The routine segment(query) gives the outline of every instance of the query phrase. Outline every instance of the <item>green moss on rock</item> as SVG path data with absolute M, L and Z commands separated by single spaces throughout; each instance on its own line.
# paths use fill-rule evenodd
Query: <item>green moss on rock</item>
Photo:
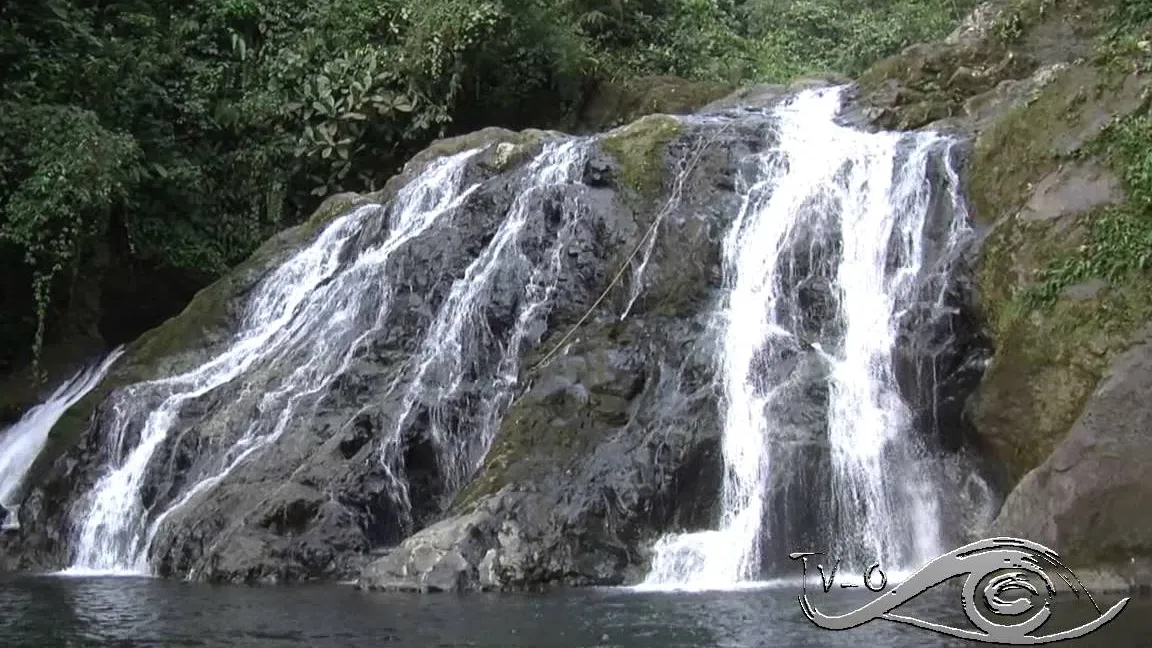
M 1085 403 L 1112 360 L 1131 345 L 1132 335 L 1152 317 L 1152 295 L 1138 285 L 1108 286 L 1089 299 L 1062 298 L 1049 308 L 1042 310 L 1031 308 L 1018 297 L 1001 302 L 993 328 L 997 354 L 985 375 L 974 417 L 976 425 L 1014 481 L 1042 462 L 1052 451 L 1080 414 Z
M 565 354 L 554 358 L 533 376 L 534 388 L 516 401 L 504 417 L 497 437 L 486 457 L 481 471 L 457 497 L 452 509 L 456 513 L 468 511 L 473 505 L 507 486 L 526 483 L 546 484 L 548 474 L 562 474 L 580 460 L 585 459 L 614 432 L 628 423 L 636 376 L 624 361 L 628 347 L 641 342 L 644 334 L 628 322 L 617 322 L 598 325 L 588 324 L 579 332 L 577 340 Z M 526 361 L 531 365 L 541 360 L 550 347 L 546 345 Z
M 683 130 L 679 119 L 666 115 L 649 115 L 623 128 L 611 132 L 602 141 L 602 148 L 616 159 L 620 166 L 620 175 L 626 186 L 642 198 L 650 198 L 658 194 L 663 186 L 667 169 L 666 156 L 668 143 Z
M 341 193 L 328 197 L 308 220 L 269 239 L 246 260 L 215 282 L 197 293 L 182 312 L 144 334 L 132 343 L 101 384 L 70 409 L 53 428 L 46 447 L 31 470 L 32 482 L 82 437 L 97 406 L 114 390 L 133 383 L 150 380 L 188 370 L 228 341 L 235 330 L 244 304 L 242 297 L 272 268 L 278 265 L 317 236 L 319 231 L 338 217 L 361 205 L 385 202 L 414 174 L 433 159 L 483 146 L 490 148 L 481 161 L 495 171 L 503 170 L 521 162 L 538 151 L 541 143 L 555 134 L 536 130 L 517 132 L 495 127 L 460 136 L 437 141 L 412 159 L 402 173 L 391 179 L 381 191 L 370 194 Z
M 1142 191 L 1133 181 L 1132 156 L 1145 148 L 1115 146 L 1112 132 L 1141 112 L 1147 80 L 1134 75 L 1121 75 L 1088 62 L 1066 68 L 1034 97 L 997 121 L 977 139 L 969 173 L 970 200 L 977 220 L 994 225 L 981 250 L 978 278 L 979 297 L 997 352 L 986 373 L 973 412 L 974 422 L 1015 481 L 1042 462 L 1069 430 L 1111 362 L 1132 344 L 1133 335 L 1152 318 L 1152 292 L 1147 289 L 1150 276 L 1139 267 L 1140 244 L 1132 245 L 1132 227 L 1113 226 L 1123 217 L 1128 225 L 1151 212 L 1134 197 Z M 1123 195 L 1116 196 L 1095 186 L 1096 204 L 1085 201 L 1087 168 L 1098 168 L 1110 178 L 1123 178 Z M 1152 241 L 1152 223 L 1147 220 L 1148 240 Z M 1042 194 L 1063 184 L 1063 191 Z
M 975 37 L 970 41 L 917 44 L 894 56 L 879 62 L 861 75 L 858 85 L 865 104 L 872 107 L 877 124 L 884 128 L 903 130 L 918 128 L 935 121 L 960 114 L 965 100 L 993 89 L 1003 80 L 1026 77 L 1037 65 L 1030 57 L 1019 55 L 991 39 Z
M 1067 160 L 1093 137 L 1093 107 L 1088 107 L 1080 97 L 1084 93 L 1096 93 L 1103 81 L 1094 67 L 1078 66 L 1063 70 L 1032 99 L 997 121 L 976 140 L 969 178 L 970 194 L 974 217 L 980 222 L 990 223 L 1002 214 L 1016 211 L 1028 200 L 1032 184 Z
M 416 155 L 405 165 L 403 173 L 393 180 L 403 181 L 420 172 L 422 168 L 435 159 L 482 147 L 488 147 L 486 158 L 480 162 L 487 164 L 491 170 L 499 172 L 527 158 L 536 152 L 543 141 L 560 134 L 534 129 L 515 131 L 497 127 L 490 127 L 462 135 L 438 140 Z
M 997 13 L 989 25 L 990 34 L 999 42 L 1010 43 L 1020 41 L 1031 27 L 1045 18 L 1047 14 L 1051 13 L 1057 4 L 1056 0 L 1013 0 L 1006 3 Z
M 1047 66 L 1073 63 L 1092 54 L 1094 39 L 1107 29 L 1112 4 L 1106 0 L 1016 0 L 1008 2 L 987 3 L 974 13 L 961 29 L 944 41 L 915 45 L 872 66 L 859 79 L 861 102 L 868 109 L 876 124 L 884 128 L 915 129 L 945 118 L 971 114 L 970 102 L 997 93 L 1005 82 L 1023 81 Z

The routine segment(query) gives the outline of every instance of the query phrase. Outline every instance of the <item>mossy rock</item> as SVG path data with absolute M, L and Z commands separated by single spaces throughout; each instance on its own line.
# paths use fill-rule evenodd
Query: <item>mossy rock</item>
M 619 82 L 603 82 L 592 92 L 581 113 L 575 129 L 586 132 L 596 132 L 626 124 L 651 114 L 688 114 L 735 91 L 737 87 L 731 84 L 708 81 L 694 81 L 672 76 L 652 76 L 637 78 Z
M 190 342 L 197 347 L 209 347 L 230 339 L 241 304 L 236 297 L 245 293 L 271 269 L 277 266 L 316 237 L 321 229 L 340 216 L 360 206 L 376 203 L 383 204 L 391 198 L 405 176 L 434 159 L 481 146 L 490 146 L 494 163 L 510 166 L 540 143 L 547 134 L 541 131 L 516 132 L 493 128 L 462 136 L 438 141 L 413 158 L 406 167 L 405 174 L 396 176 L 380 191 L 369 194 L 343 193 L 329 196 L 305 223 L 282 232 L 267 241 L 246 260 L 223 277 L 197 294 L 182 313 L 142 336 L 129 347 L 126 363 L 138 368 L 137 375 L 158 375 L 170 372 L 154 370 L 158 360 L 176 356 L 188 350 Z M 497 151 L 491 144 L 509 143 L 515 147 L 513 151 Z
M 392 180 L 397 181 L 404 181 L 419 173 L 427 164 L 436 159 L 473 149 L 485 147 L 489 149 L 481 163 L 494 172 L 500 172 L 526 160 L 539 151 L 543 142 L 549 139 L 561 136 L 561 133 L 531 129 L 515 131 L 497 127 L 488 127 L 468 134 L 437 140 L 415 156 L 404 166 L 403 173 Z
M 1069 64 L 1091 55 L 1097 36 L 1106 29 L 1107 15 L 1112 3 L 1102 0 L 1017 0 L 1009 2 L 987 3 L 976 10 L 966 25 L 944 41 L 913 45 L 900 53 L 880 61 L 863 73 L 858 81 L 860 101 L 881 128 L 908 130 L 923 127 L 941 120 L 968 114 L 966 103 L 986 94 L 994 93 L 1006 82 L 1023 80 L 1045 67 L 1059 63 Z
M 669 143 L 682 132 L 682 124 L 677 118 L 667 115 L 649 115 L 606 135 L 601 142 L 602 149 L 614 157 L 620 168 L 620 176 L 626 187 L 634 192 L 639 198 L 650 199 L 659 194 L 666 178 L 668 167 L 667 153 Z
M 52 463 L 81 439 L 95 410 L 114 390 L 127 385 L 175 374 L 192 368 L 231 339 L 244 306 L 244 296 L 269 272 L 316 237 L 322 229 L 338 217 L 362 205 L 387 202 L 412 175 L 434 159 L 482 146 L 490 147 L 481 163 L 500 171 L 522 162 L 537 151 L 544 140 L 557 134 L 534 130 L 516 132 L 494 127 L 461 136 L 437 141 L 412 159 L 402 173 L 390 179 L 382 190 L 370 194 L 342 193 L 328 197 L 304 223 L 284 231 L 269 239 L 242 263 L 195 295 L 182 312 L 135 340 L 101 383 L 67 412 L 53 428 L 46 447 L 31 470 L 30 482 L 35 482 Z
M 1138 286 L 1108 287 L 1091 299 L 1061 299 L 1048 310 L 1032 310 L 1014 300 L 1002 304 L 995 329 L 996 355 L 983 380 L 972 419 L 1014 482 L 1045 460 L 1079 416 L 1084 405 L 1113 359 L 1131 345 L 1132 335 L 1152 317 L 1152 296 Z
M 78 443 L 86 431 L 96 409 L 114 390 L 135 383 L 172 375 L 190 369 L 230 339 L 237 325 L 245 294 L 269 271 L 314 239 L 322 228 L 336 218 L 357 206 L 373 202 L 372 197 L 346 193 L 328 198 L 305 223 L 281 232 L 264 243 L 245 261 L 222 277 L 196 294 L 182 312 L 141 336 L 129 345 L 102 381 L 92 391 L 66 411 L 51 431 L 44 450 L 30 469 L 28 483 L 37 483 L 50 465 Z
M 534 387 L 515 402 L 504 416 L 497 436 L 478 475 L 459 493 L 452 507 L 454 513 L 466 512 L 476 503 L 510 485 L 530 483 L 536 485 L 547 484 L 549 475 L 562 476 L 568 469 L 591 455 L 594 448 L 628 423 L 631 403 L 638 385 L 635 369 L 625 360 L 630 348 L 642 342 L 644 333 L 630 322 L 613 321 L 605 324 L 586 324 L 580 331 L 577 339 L 563 355 L 554 358 L 532 375 Z M 529 368 L 542 360 L 550 348 L 547 344 L 525 360 Z
M 1138 109 L 1143 101 L 1143 94 L 1149 83 L 1135 75 L 1119 77 L 1087 64 L 1065 68 L 1025 105 L 1010 112 L 976 139 L 969 178 L 973 215 L 981 223 L 992 223 L 1001 215 L 1017 210 L 1028 200 L 1032 185 L 1064 163 L 1079 157 L 1085 146 L 1095 141 L 1108 125 Z
M 1044 460 L 1070 428 L 1113 359 L 1131 345 L 1132 336 L 1152 318 L 1152 292 L 1147 289 L 1148 277 L 1136 274 L 1105 281 L 1100 277 L 1084 276 L 1082 284 L 1062 286 L 1050 300 L 1042 302 L 1035 297 L 1049 269 L 1059 262 L 1077 258 L 1090 243 L 1093 225 L 1125 208 L 1123 198 L 1095 188 L 1097 205 L 1084 198 L 1089 188 L 1084 169 L 1096 169 L 1109 178 L 1118 178 L 1125 162 L 1108 153 L 1102 142 L 1110 126 L 1142 107 L 1149 81 L 1134 75 L 1124 76 L 1087 62 L 1067 67 L 1029 101 L 1000 118 L 976 140 L 969 173 L 969 194 L 975 220 L 993 226 L 981 249 L 978 273 L 978 296 L 996 351 L 972 408 L 974 423 L 1015 482 Z M 1046 195 L 1055 183 L 1071 183 Z

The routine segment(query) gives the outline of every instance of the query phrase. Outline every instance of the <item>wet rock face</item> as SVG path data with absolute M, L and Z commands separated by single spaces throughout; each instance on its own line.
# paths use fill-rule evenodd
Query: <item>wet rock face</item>
M 719 422 L 703 322 L 637 318 L 628 322 L 594 324 L 566 354 L 541 368 L 533 385 L 509 410 L 500 436 L 479 479 L 462 494 L 456 514 L 406 540 L 389 555 L 370 564 L 358 579 L 360 587 L 409 590 L 509 589 L 554 582 L 576 585 L 616 585 L 638 577 L 646 559 L 644 548 L 659 530 L 671 527 L 698 529 L 715 523 L 714 502 L 720 489 Z
M 704 157 L 699 175 L 690 173 L 680 209 L 689 215 L 707 209 L 706 228 L 686 218 L 660 231 L 660 249 L 646 273 L 645 291 L 629 317 L 620 323 L 602 316 L 582 326 L 562 355 L 548 359 L 532 377 L 532 385 L 506 413 L 500 435 L 481 472 L 459 497 L 449 518 L 406 539 L 397 549 L 367 565 L 357 582 L 361 588 L 424 591 L 530 588 L 541 583 L 616 585 L 640 580 L 649 560 L 646 549 L 661 531 L 712 528 L 717 522 L 722 475 L 719 398 L 714 365 L 716 330 L 709 330 L 706 315 L 719 286 L 719 239 L 735 201 L 733 178 L 740 160 L 758 145 L 726 140 L 727 154 Z M 812 493 L 828 492 L 832 478 L 827 433 L 828 364 L 812 343 L 833 338 L 832 289 L 813 265 L 830 264 L 838 250 L 820 249 L 802 235 L 796 242 L 797 255 L 782 257 L 799 294 L 792 295 L 806 340 L 783 339 L 761 349 L 757 369 L 766 386 L 782 390 L 766 414 L 775 420 L 773 465 L 789 467 L 775 472 L 768 515 L 786 519 L 790 537 L 764 540 L 765 571 L 780 567 L 773 558 L 827 537 L 829 507 Z M 951 215 L 941 206 L 934 221 L 929 262 L 941 268 L 916 289 L 919 300 L 933 307 L 907 317 L 901 354 L 906 391 L 922 421 L 936 418 L 947 431 L 962 428 L 958 403 L 941 404 L 940 392 L 951 388 L 961 404 L 982 369 L 971 360 L 981 352 L 965 276 L 954 277 L 944 271 L 971 250 L 951 247 L 947 223 Z M 969 441 L 959 435 L 952 447 L 937 438 L 947 434 L 924 423 L 932 451 L 954 451 Z M 917 371 L 934 371 L 940 379 L 921 382 Z M 933 182 L 944 182 L 944 170 L 938 170 Z
M 756 115 L 717 136 L 714 124 L 688 125 L 678 132 L 663 121 L 659 133 L 623 160 L 601 150 L 591 151 L 581 173 L 587 184 L 553 188 L 535 196 L 519 250 L 534 266 L 547 261 L 562 227 L 568 236 L 548 318 L 526 333 L 520 385 L 529 390 L 508 412 L 489 461 L 507 463 L 496 489 L 473 488 L 469 505 L 492 509 L 492 492 L 514 493 L 495 510 L 523 521 L 530 558 L 489 560 L 490 570 L 521 569 L 524 582 L 555 580 L 606 582 L 643 560 L 638 547 L 664 526 L 712 524 L 712 502 L 719 489 L 718 442 L 707 352 L 697 349 L 718 276 L 719 239 L 737 200 L 732 186 L 715 186 L 738 156 L 764 145 L 765 119 Z M 522 190 L 527 164 L 541 147 L 523 134 L 491 133 L 491 150 L 467 165 L 462 184 L 480 183 L 457 213 L 389 259 L 388 272 L 406 280 L 392 295 L 391 313 L 302 415 L 291 418 L 281 436 L 165 518 L 150 546 L 149 563 L 158 574 L 216 581 L 276 582 L 357 575 L 371 550 L 391 546 L 443 517 L 472 473 L 466 461 L 446 462 L 432 433 L 433 423 L 474 430 L 476 408 L 443 409 L 421 396 L 407 405 L 394 385 L 410 379 L 412 355 L 464 270 L 490 242 Z M 117 425 L 126 407 L 152 411 L 168 396 L 165 388 L 133 381 L 184 372 L 216 353 L 237 327 L 245 300 L 284 256 L 270 253 L 207 291 L 199 304 L 163 328 L 172 335 L 189 335 L 183 348 L 157 333 L 138 342 L 100 392 L 87 431 L 70 451 L 50 464 L 22 508 L 29 521 L 17 542 L 22 567 L 58 569 L 75 555 L 77 530 L 89 503 L 82 497 L 141 440 L 143 419 Z M 149 524 L 232 458 L 225 453 L 254 424 L 276 414 L 260 412 L 260 392 L 235 381 L 186 401 L 151 461 L 138 494 Z M 495 275 L 479 315 L 494 338 L 513 328 L 526 284 L 511 271 Z M 682 195 L 636 196 L 623 179 L 636 176 L 626 163 L 669 166 L 668 178 L 683 175 Z M 642 265 L 634 249 L 662 211 L 661 230 L 643 272 L 627 274 L 596 303 L 621 264 Z M 341 257 L 344 264 L 389 235 L 387 213 L 380 213 L 351 240 Z M 288 356 L 272 366 L 255 369 L 246 382 L 273 387 L 308 358 Z M 460 402 L 481 403 L 500 398 L 493 385 L 464 374 Z M 557 545 L 551 567 L 529 564 L 541 554 L 540 541 Z M 406 408 L 410 414 L 402 436 L 383 447 Z M 465 350 L 481 366 L 497 348 L 479 347 Z M 560 342 L 568 348 L 537 369 L 532 367 Z M 379 290 L 364 285 L 360 300 L 380 300 Z M 442 143 L 447 152 L 486 142 Z M 572 544 L 575 531 L 587 527 L 586 538 Z
M 933 195 L 937 200 L 926 225 L 924 272 L 915 289 L 915 305 L 901 317 L 896 352 L 895 376 L 903 398 L 910 407 L 913 427 L 928 432 L 927 445 L 933 451 L 956 452 L 973 442 L 973 432 L 962 415 L 966 399 L 978 385 L 983 373 L 983 363 L 991 351 L 990 342 L 982 329 L 983 322 L 971 306 L 975 301 L 974 270 L 979 248 L 979 234 L 976 230 L 956 238 L 949 230 L 952 222 L 951 208 L 938 199 L 947 195 L 947 185 L 958 180 L 966 161 L 964 148 L 955 146 L 951 159 L 934 159 L 926 179 L 937 189 Z
M 524 331 L 516 389 L 506 394 L 482 370 L 500 361 L 498 344 L 465 343 L 456 354 L 469 361 L 449 408 L 433 396 L 449 379 L 434 367 L 410 401 L 397 386 L 414 380 L 413 357 L 469 266 L 490 245 L 523 191 L 529 163 L 553 135 L 490 130 L 439 143 L 418 157 L 385 190 L 393 194 L 436 156 L 487 146 L 464 170 L 462 185 L 478 185 L 454 215 L 413 240 L 387 261 L 388 275 L 404 281 L 363 284 L 356 296 L 376 312 L 387 288 L 392 307 L 341 369 L 285 425 L 278 438 L 162 520 L 147 558 L 159 575 L 215 581 L 273 582 L 358 577 L 361 587 L 409 590 L 517 589 L 548 583 L 617 584 L 638 580 L 648 565 L 647 547 L 663 532 L 714 527 L 723 470 L 713 311 L 721 281 L 721 241 L 741 203 L 735 178 L 747 157 L 772 145 L 772 123 L 757 106 L 735 108 L 720 102 L 718 115 L 646 119 L 589 150 L 576 176 L 583 182 L 534 193 L 515 263 L 494 275 L 481 305 L 471 312 L 494 340 L 513 330 L 527 293 L 521 265 L 559 267 L 546 317 Z M 124 408 L 155 409 L 167 395 L 163 388 L 132 383 L 189 369 L 218 351 L 238 325 L 245 300 L 282 257 L 269 254 L 208 291 L 212 299 L 165 326 L 190 348 L 152 336 L 130 353 L 93 410 L 92 423 L 73 450 L 54 461 L 21 509 L 28 522 L 18 542 L 23 567 L 58 568 L 75 553 L 77 527 L 89 503 L 82 496 L 141 439 L 142 425 L 117 426 Z M 789 472 L 779 471 L 773 514 L 788 516 L 799 537 L 820 532 L 822 509 L 809 507 L 803 490 L 827 488 L 826 363 L 811 344 L 831 336 L 834 288 L 817 273 L 812 281 L 797 283 L 794 299 L 807 340 L 762 350 L 764 380 L 776 384 L 786 376 L 794 396 L 773 401 L 788 458 L 812 478 L 790 491 Z M 958 409 L 945 395 L 961 399 L 979 368 L 965 277 L 930 277 L 920 290 L 936 308 L 908 314 L 900 357 L 905 395 L 946 450 L 963 443 Z M 233 457 L 226 452 L 255 424 L 267 425 L 279 413 L 263 411 L 262 392 L 235 381 L 185 401 L 152 459 L 138 494 L 150 524 Z M 343 265 L 387 239 L 393 222 L 383 209 L 369 220 L 339 254 Z M 245 376 L 248 383 L 272 391 L 309 358 L 294 352 Z M 952 262 L 942 223 L 933 222 L 933 262 Z M 485 428 L 484 410 L 501 414 L 489 449 L 476 432 Z M 438 429 L 473 431 L 452 455 Z M 796 276 L 812 274 L 810 254 L 790 259 Z M 757 93 L 763 109 L 782 99 L 780 92 Z M 340 210 L 329 205 L 313 231 Z M 838 253 L 829 246 L 815 262 Z
M 1129 57 L 1101 50 L 1099 36 L 1115 28 L 1113 2 L 1026 0 L 984 3 L 957 32 L 942 42 L 915 46 L 877 65 L 859 80 L 853 117 L 859 125 L 941 129 L 971 137 L 971 157 L 964 173 L 972 218 L 978 225 L 979 243 L 964 260 L 975 271 L 946 290 L 940 314 L 911 313 L 900 371 L 904 391 L 918 407 L 918 416 L 961 423 L 958 428 L 937 424 L 939 442 L 950 447 L 967 438 L 984 453 L 988 482 L 1009 495 L 992 532 L 1026 537 L 1053 546 L 1072 567 L 1093 569 L 1103 586 L 1148 585 L 1149 539 L 1133 508 L 1147 502 L 1131 468 L 1146 460 L 1148 439 L 1128 432 L 1146 424 L 1147 411 L 1130 396 L 1140 383 L 1146 340 L 1139 335 L 1149 318 L 1146 276 L 1090 277 L 1062 287 L 1049 303 L 1038 306 L 1025 299 L 1057 261 L 1071 265 L 1082 259 L 1095 221 L 1125 208 L 1124 162 L 1108 152 L 1107 124 L 1117 124 L 1147 107 L 1148 75 L 1136 71 Z M 971 321 L 948 312 L 957 299 L 977 302 L 980 319 Z M 924 375 L 937 377 L 935 393 L 925 390 Z M 953 339 L 937 353 L 938 340 Z
M 359 587 L 422 591 L 529 588 L 545 583 L 614 585 L 639 579 L 648 561 L 647 548 L 664 529 L 702 529 L 716 524 L 722 473 L 718 397 L 714 369 L 714 336 L 708 316 L 719 285 L 720 240 L 739 202 L 734 186 L 721 180 L 734 174 L 736 161 L 765 145 L 768 127 L 760 117 L 717 134 L 714 125 L 698 124 L 667 144 L 670 179 L 682 176 L 681 192 L 659 197 L 653 206 L 615 209 L 611 230 L 618 239 L 609 269 L 626 261 L 659 212 L 665 213 L 648 262 L 636 285 L 626 281 L 608 291 L 603 305 L 577 328 L 592 300 L 562 300 L 539 349 L 526 359 L 528 387 L 505 413 L 499 434 L 480 471 L 456 499 L 448 518 L 405 540 L 388 555 L 369 564 L 358 578 Z M 610 158 L 592 156 L 589 166 L 597 184 L 616 182 L 622 176 Z
M 1148 548 L 1152 546 L 1152 519 L 1147 515 L 1152 505 L 1152 486 L 1147 478 L 1147 468 L 1152 462 L 1152 446 L 1149 442 L 1149 432 L 1152 428 L 1152 410 L 1146 403 L 1152 384 L 1152 328 L 1144 331 L 1143 342 L 1118 357 L 1095 390 L 1074 425 L 1045 462 L 1027 474 L 1005 502 L 993 528 L 996 533 L 1024 537 L 1058 549 L 1067 564 L 1114 568 L 1121 577 L 1111 587 L 1147 584 L 1150 576 L 1134 568 L 1138 561 L 1143 568 L 1148 562 Z

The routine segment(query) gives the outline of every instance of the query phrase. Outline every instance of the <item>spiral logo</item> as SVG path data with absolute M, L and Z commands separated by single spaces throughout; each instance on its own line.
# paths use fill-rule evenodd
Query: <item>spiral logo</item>
M 1017 538 L 1002 537 L 977 541 L 936 558 L 906 580 L 869 603 L 843 615 L 826 615 L 815 609 L 805 592 L 799 598 L 802 611 L 816 626 L 831 630 L 844 630 L 859 626 L 878 618 L 910 625 L 963 639 L 1017 645 L 1035 645 L 1076 638 L 1089 634 L 1114 619 L 1125 607 L 1130 598 L 1123 599 L 1102 613 L 1090 594 L 1051 549 L 1037 543 Z M 890 612 L 935 585 L 966 573 L 962 594 L 963 611 L 977 630 L 954 627 Z M 1049 635 L 1032 635 L 1049 620 L 1052 613 L 1051 603 L 1056 593 L 1055 585 L 1045 568 L 1051 568 L 1079 598 L 1082 590 L 1099 614 L 1096 619 L 1076 627 Z M 985 607 L 996 616 L 1013 617 L 1008 623 L 1001 623 L 989 617 L 978 603 L 977 596 L 981 596 Z M 804 559 L 810 554 L 793 553 L 790 557 Z M 1039 588 L 1028 575 L 1032 576 L 1043 585 Z

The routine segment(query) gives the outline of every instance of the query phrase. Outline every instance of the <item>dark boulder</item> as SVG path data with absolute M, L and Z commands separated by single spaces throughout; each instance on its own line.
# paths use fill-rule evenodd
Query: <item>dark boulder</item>
M 1066 564 L 1091 568 L 1085 571 L 1097 588 L 1125 590 L 1152 582 L 1152 518 L 1147 514 L 1152 508 L 1152 486 L 1147 477 L 1147 467 L 1152 464 L 1152 410 L 1147 401 L 1152 385 L 1152 328 L 1143 335 L 1144 341 L 1116 358 L 1067 435 L 1043 463 L 1028 473 L 1007 498 L 991 530 L 996 534 L 1023 537 L 1057 549 Z

